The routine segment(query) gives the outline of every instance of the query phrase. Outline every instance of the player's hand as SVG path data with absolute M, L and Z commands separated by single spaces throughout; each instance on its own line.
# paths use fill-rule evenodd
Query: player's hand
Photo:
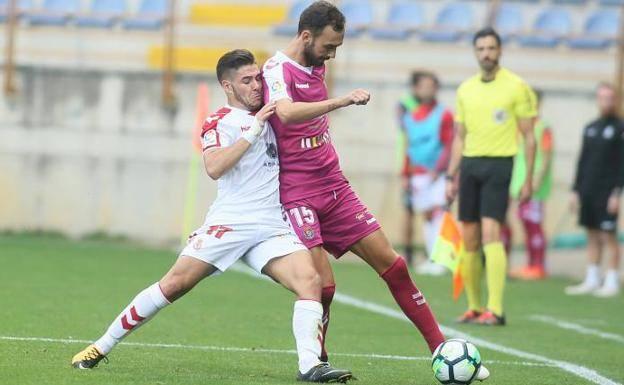
M 243 132 L 242 137 L 243 138 L 253 145 L 256 141 L 263 133 L 266 127 L 266 122 L 275 111 L 276 106 L 275 102 L 270 102 L 262 107 L 256 114 L 253 122 L 251 126 L 248 131 Z
M 356 105 L 366 105 L 370 100 L 370 94 L 367 90 L 361 89 L 355 89 L 348 94 L 342 98 L 343 103 L 342 103 L 344 107 L 355 104 Z
M 453 203 L 457 195 L 458 191 L 458 183 L 455 177 L 452 179 L 447 179 L 446 183 L 446 187 L 445 191 L 446 195 L 446 199 L 449 206 Z
M 533 187 L 532 182 L 533 181 L 527 180 L 522 187 L 522 188 L 520 192 L 520 197 L 519 197 L 521 202 L 525 202 L 529 201 L 533 193 Z
M 276 102 L 274 101 L 270 101 L 272 102 L 266 104 L 256 113 L 255 118 L 257 119 L 261 126 L 264 126 L 264 124 L 275 112 L 276 106 Z
M 618 194 L 611 194 L 608 201 L 607 206 L 607 210 L 609 214 L 616 215 L 619 213 L 620 205 L 620 198 Z
M 573 191 L 574 192 L 571 192 L 569 200 L 569 208 L 571 212 L 575 212 L 578 211 L 579 205 L 580 200 L 579 195 L 577 192 Z

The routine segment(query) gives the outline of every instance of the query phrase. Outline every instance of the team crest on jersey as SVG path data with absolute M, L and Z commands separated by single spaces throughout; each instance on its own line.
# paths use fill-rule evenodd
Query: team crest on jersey
M 365 216 L 365 212 L 360 212 L 356 214 L 356 218 L 359 222 L 360 221 L 364 220 Z
M 266 153 L 269 157 L 273 159 L 277 158 L 277 149 L 275 144 L 273 143 L 266 143 L 267 149 L 266 148 Z
M 611 139 L 614 135 L 614 127 L 610 125 L 606 127 L 603 133 L 603 137 L 606 139 Z
M 508 115 L 506 111 L 503 109 L 498 109 L 494 111 L 493 120 L 498 124 L 502 124 L 508 119 Z
M 311 227 L 307 226 L 306 225 L 303 229 L 303 234 L 305 239 L 310 240 L 312 240 L 315 236 L 315 232 Z

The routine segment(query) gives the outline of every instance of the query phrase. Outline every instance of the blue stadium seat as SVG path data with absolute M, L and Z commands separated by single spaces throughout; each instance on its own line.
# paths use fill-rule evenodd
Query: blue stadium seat
M 137 13 L 123 21 L 122 25 L 125 29 L 136 30 L 156 30 L 161 28 L 165 21 L 167 13 L 168 4 L 168 0 L 143 0 Z
M 595 12 L 588 17 L 585 23 L 583 34 L 584 35 L 568 39 L 568 45 L 573 48 L 584 49 L 602 49 L 607 48 L 616 42 L 620 21 L 619 12 L 615 12 L 603 9 Z
M 614 6 L 624 5 L 624 0 L 601 0 L 600 3 L 602 5 L 616 5 Z
M 520 43 L 525 46 L 551 48 L 556 46 L 561 42 L 563 38 L 568 36 L 572 30 L 572 21 L 568 11 L 560 8 L 551 8 L 543 11 L 536 20 L 533 27 L 533 33 L 528 35 L 519 37 Z
M 434 42 L 456 42 L 470 29 L 474 26 L 474 17 L 472 8 L 469 4 L 463 3 L 449 3 L 438 13 L 434 27 L 430 30 L 422 31 L 422 40 Z
M 494 25 L 495 28 L 500 35 L 502 40 L 506 41 L 521 34 L 524 28 L 523 14 L 520 6 L 516 4 L 502 3 L 498 9 L 496 15 Z
M 554 3 L 565 5 L 585 5 L 587 2 L 587 0 L 553 0 Z
M 43 4 L 43 8 L 42 12 L 34 13 L 30 15 L 29 20 L 31 25 L 42 25 L 63 26 L 67 24 L 71 16 L 76 14 L 80 9 L 80 0 L 45 0 Z
M 79 27 L 111 28 L 118 19 L 121 18 L 126 11 L 126 0 L 94 0 L 89 14 L 85 15 L 76 16 L 76 25 Z
M 362 34 L 366 28 L 370 27 L 373 21 L 373 10 L 369 1 L 365 0 L 346 0 L 341 3 L 340 9 L 345 16 L 347 25 L 345 36 L 352 37 L 356 37 Z
M 284 36 L 293 36 L 297 33 L 298 27 L 298 21 L 301 14 L 310 4 L 312 4 L 313 0 L 297 0 L 292 6 L 289 10 L 287 18 L 283 23 L 274 26 L 273 31 L 274 34 Z
M 33 10 L 34 8 L 33 0 L 18 0 L 18 17 L 22 17 L 26 14 Z M 0 0 L 0 22 L 5 22 L 7 18 L 8 12 L 8 0 Z
M 385 25 L 375 28 L 371 28 L 370 33 L 372 37 L 377 39 L 406 40 L 414 32 L 424 24 L 424 12 L 421 4 L 407 1 L 400 1 L 393 4 L 390 9 L 388 15 Z

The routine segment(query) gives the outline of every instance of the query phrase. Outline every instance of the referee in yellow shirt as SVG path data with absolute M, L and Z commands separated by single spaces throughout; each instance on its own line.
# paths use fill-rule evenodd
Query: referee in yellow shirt
M 500 36 L 491 28 L 486 28 L 476 33 L 473 40 L 474 49 L 481 71 L 461 84 L 457 92 L 456 129 L 447 176 L 446 198 L 451 202 L 459 195 L 459 219 L 462 223 L 465 250 L 462 256 L 462 273 L 464 277 L 469 309 L 459 318 L 459 322 L 489 325 L 504 325 L 503 295 L 506 278 L 507 258 L 501 239 L 501 228 L 506 216 L 513 159 L 518 149 L 518 130 L 524 137 L 527 177 L 521 192 L 521 201 L 531 197 L 535 143 L 533 125 L 537 112 L 530 87 L 518 76 L 498 64 L 502 51 Z M 481 256 L 481 248 L 484 254 L 488 293 L 487 307 L 483 308 L 481 301 L 481 280 L 484 266 Z

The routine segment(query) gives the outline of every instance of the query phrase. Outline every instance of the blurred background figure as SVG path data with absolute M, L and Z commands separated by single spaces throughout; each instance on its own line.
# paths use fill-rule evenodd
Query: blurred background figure
M 426 71 L 414 71 L 411 76 L 411 93 L 403 97 L 399 104 L 399 121 L 404 139 L 404 155 L 403 181 L 405 214 L 404 235 L 405 255 L 411 265 L 413 261 L 414 214 L 421 214 L 423 218 L 423 232 L 427 258 L 418 267 L 418 271 L 423 274 L 439 275 L 444 274 L 445 268 L 429 260 L 445 203 L 445 184 L 443 174 L 448 164 L 453 135 L 453 113 L 443 104 L 438 102 L 437 95 L 440 86 L 438 77 L 433 73 Z
M 616 91 L 613 85 L 606 83 L 600 83 L 596 92 L 596 100 L 600 116 L 591 122 L 584 128 L 582 146 L 571 196 L 571 208 L 575 210 L 580 208 L 579 222 L 587 231 L 588 244 L 587 248 L 588 264 L 584 281 L 578 285 L 566 287 L 565 293 L 569 295 L 593 294 L 599 297 L 612 297 L 619 293 L 618 271 L 620 260 L 620 248 L 617 237 L 617 225 L 621 194 L 624 183 L 624 124 L 618 115 Z M 600 266 L 603 248 L 607 248 L 610 258 L 604 281 L 601 286 Z
M 553 181 L 552 174 L 553 144 L 553 137 L 550 125 L 541 118 L 540 110 L 543 93 L 539 90 L 535 90 L 535 97 L 538 114 L 534 126 L 534 134 L 536 142 L 536 148 L 533 181 L 533 194 L 530 199 L 524 202 L 519 200 L 521 190 L 526 178 L 526 157 L 521 137 L 519 137 L 519 144 L 518 153 L 515 158 L 510 189 L 511 198 L 517 203 L 517 216 L 521 223 L 525 233 L 525 242 L 528 259 L 527 264 L 510 272 L 510 276 L 517 279 L 530 280 L 542 279 L 546 277 L 545 266 L 544 262 L 547 244 L 543 225 L 545 214 L 545 203 L 550 195 Z M 503 237 L 508 255 L 510 254 L 512 235 L 510 226 L 506 225 L 503 229 Z

